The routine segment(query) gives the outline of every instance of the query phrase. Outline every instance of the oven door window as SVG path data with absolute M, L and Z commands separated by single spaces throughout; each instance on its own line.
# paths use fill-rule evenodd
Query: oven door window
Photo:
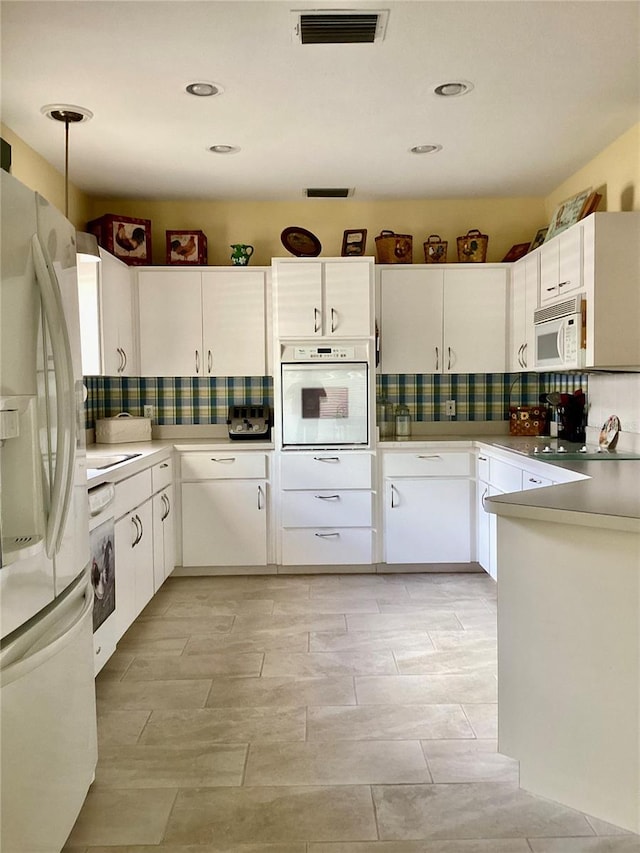
M 368 444 L 368 368 L 367 363 L 282 365 L 282 417 L 283 445 L 289 446 L 364 445 Z

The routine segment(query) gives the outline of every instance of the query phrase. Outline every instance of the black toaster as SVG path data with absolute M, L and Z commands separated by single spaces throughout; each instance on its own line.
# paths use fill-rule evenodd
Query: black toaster
M 233 405 L 229 407 L 227 421 L 229 438 L 233 440 L 270 440 L 271 426 L 271 411 L 269 405 L 261 404 L 248 404 L 246 405 Z

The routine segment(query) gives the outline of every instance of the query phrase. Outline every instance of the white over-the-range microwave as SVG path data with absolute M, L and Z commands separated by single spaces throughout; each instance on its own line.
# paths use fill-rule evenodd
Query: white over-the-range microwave
M 585 366 L 586 354 L 585 336 L 586 330 L 586 302 L 582 294 L 576 296 L 534 311 L 535 365 L 536 369 L 563 370 L 581 369 Z

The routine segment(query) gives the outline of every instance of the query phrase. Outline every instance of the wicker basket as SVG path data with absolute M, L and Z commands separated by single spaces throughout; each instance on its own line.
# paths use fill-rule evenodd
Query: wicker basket
M 457 238 L 458 262 L 462 263 L 479 262 L 483 262 L 486 260 L 488 241 L 488 236 L 483 234 L 478 229 L 472 229 L 465 235 Z
M 442 241 L 439 235 L 430 235 L 423 244 L 425 259 L 425 263 L 430 264 L 446 263 L 447 259 L 447 255 L 448 241 Z
M 412 263 L 412 235 L 396 234 L 391 231 L 387 231 L 383 230 L 375 239 L 378 263 L 383 264 Z

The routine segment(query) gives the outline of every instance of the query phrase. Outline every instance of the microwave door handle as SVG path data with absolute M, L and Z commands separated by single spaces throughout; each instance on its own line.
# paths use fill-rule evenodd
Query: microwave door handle
M 563 320 L 560 325 L 557 335 L 557 347 L 559 355 L 561 362 L 564 362 L 565 358 L 565 343 L 564 339 L 566 324 Z

